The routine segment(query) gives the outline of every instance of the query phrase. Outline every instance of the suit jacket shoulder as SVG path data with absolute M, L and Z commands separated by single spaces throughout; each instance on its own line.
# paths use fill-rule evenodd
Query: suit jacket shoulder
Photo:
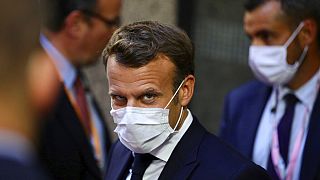
M 263 112 L 266 104 L 272 91 L 272 87 L 266 85 L 258 81 L 252 81 L 245 84 L 234 90 L 227 95 L 225 99 L 223 112 L 221 122 L 219 136 L 228 143 L 234 147 L 240 152 L 247 157 L 251 158 L 253 144 L 257 129 Z M 244 137 L 246 141 L 243 140 Z
M 46 176 L 46 173 L 40 167 L 35 165 L 36 164 L 24 164 L 20 162 L 11 159 L 3 156 L 1 154 L 0 159 L 0 170 L 1 168 L 0 175 L 0 179 L 13 180 L 27 179 L 38 180 L 46 180 L 50 179 Z
M 261 82 L 256 80 L 254 80 L 246 83 L 231 91 L 227 96 L 230 96 L 230 98 L 235 98 L 235 100 L 240 100 L 238 101 L 244 100 L 244 101 L 256 96 L 258 94 L 259 94 L 267 92 L 271 92 L 272 88 L 271 86 L 268 86 Z
M 62 86 L 56 104 L 51 114 L 46 117 L 42 120 L 42 126 L 40 135 L 39 150 L 39 154 L 41 161 L 53 177 L 57 179 L 101 179 L 102 175 L 98 167 L 94 157 L 92 148 L 74 109 L 73 108 L 65 92 Z
M 267 173 L 260 167 L 256 165 L 226 144 L 214 135 L 205 130 L 195 117 L 191 125 L 178 144 L 175 148 L 161 174 L 159 179 L 223 179 L 269 179 Z

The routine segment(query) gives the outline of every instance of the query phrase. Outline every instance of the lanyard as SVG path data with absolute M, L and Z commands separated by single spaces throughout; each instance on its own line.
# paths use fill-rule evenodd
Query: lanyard
M 304 126 L 300 127 L 299 131 L 298 132 L 297 138 L 294 144 L 293 150 L 290 156 L 289 155 L 290 159 L 286 168 L 283 158 L 280 153 L 278 135 L 277 127 L 277 123 L 274 123 L 273 127 L 272 138 L 272 145 L 271 152 L 272 162 L 277 173 L 281 179 L 292 180 L 293 176 L 294 169 L 295 169 L 298 157 L 302 148 L 301 147 L 304 135 L 306 131 L 307 125 L 306 127 L 308 114 L 310 113 L 309 109 L 305 106 L 305 110 L 303 118 L 303 122 Z

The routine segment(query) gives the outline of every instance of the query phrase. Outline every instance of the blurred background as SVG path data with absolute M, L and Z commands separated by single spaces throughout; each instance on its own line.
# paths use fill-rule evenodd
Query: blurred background
M 190 106 L 189 107 L 192 111 L 200 120 L 203 125 L 211 132 L 218 133 L 219 123 L 225 95 L 232 89 L 249 80 L 253 77 L 247 64 L 249 40 L 244 33 L 242 28 L 243 6 L 244 0 L 177 0 L 123 0 L 123 6 L 121 18 L 123 24 L 141 20 L 156 20 L 161 22 L 178 26 L 186 31 L 193 41 L 195 48 L 196 82 L 196 89 Z M 84 70 L 89 78 L 89 82 L 96 97 L 107 119 L 111 131 L 115 127 L 109 114 L 110 108 L 110 100 L 108 96 L 108 92 L 107 81 L 103 63 L 100 61 L 95 65 Z

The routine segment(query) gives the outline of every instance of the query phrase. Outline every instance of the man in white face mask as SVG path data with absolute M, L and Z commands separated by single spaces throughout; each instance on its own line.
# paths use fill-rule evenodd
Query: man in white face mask
M 226 98 L 225 107 L 221 127 L 220 136 L 227 141 L 242 153 L 267 170 L 273 179 L 315 179 L 320 177 L 320 168 L 312 164 L 320 164 L 320 146 L 316 145 L 320 135 L 320 102 L 319 95 L 320 75 L 319 68 L 320 64 L 319 43 L 320 4 L 318 0 L 248 0 L 245 6 L 246 10 L 244 17 L 244 29 L 251 40 L 251 45 L 249 49 L 249 66 L 259 81 L 251 82 L 231 92 Z
M 121 179 L 199 179 L 268 179 L 266 171 L 239 155 L 203 128 L 187 107 L 193 95 L 195 80 L 194 74 L 193 49 L 191 42 L 187 35 L 179 29 L 155 22 L 145 21 L 127 25 L 117 30 L 106 47 L 103 56 L 106 66 L 107 76 L 109 84 L 109 93 L 111 97 L 112 105 L 111 114 L 116 125 L 115 131 L 120 139 L 114 144 L 110 154 L 110 159 L 106 173 L 106 180 Z

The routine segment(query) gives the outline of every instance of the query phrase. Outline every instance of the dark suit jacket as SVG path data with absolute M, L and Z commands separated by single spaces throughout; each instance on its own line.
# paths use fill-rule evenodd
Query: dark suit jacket
M 53 176 L 54 178 L 59 179 L 75 180 L 86 179 L 102 179 L 102 172 L 98 167 L 94 157 L 93 150 L 75 111 L 66 94 L 63 87 L 61 87 L 60 93 L 55 107 L 52 113 L 42 120 L 43 124 L 42 131 L 40 135 L 40 139 L 39 151 L 40 157 L 44 165 Z M 106 144 L 106 149 L 109 149 L 110 141 L 106 127 L 104 127 Z
M 191 125 L 175 148 L 163 170 L 160 175 L 159 179 L 165 180 L 174 179 L 172 180 L 193 179 L 197 180 L 212 179 L 222 180 L 227 179 L 268 179 L 266 172 L 260 167 L 251 162 L 226 145 L 215 136 L 209 133 L 203 128 L 195 117 Z M 109 165 L 108 163 L 105 180 L 116 180 L 125 179 L 132 162 L 132 152 L 124 146 L 118 140 L 114 145 L 111 151 Z
M 252 159 L 255 138 L 261 117 L 272 90 L 272 88 L 257 81 L 253 81 L 248 83 L 233 91 L 226 97 L 222 121 L 221 126 L 220 137 L 228 142 L 236 149 L 244 155 Z M 320 145 L 319 141 L 320 137 L 320 99 L 318 94 L 313 108 L 310 121 L 308 133 L 304 149 L 300 175 L 300 179 L 304 180 L 319 179 L 320 177 Z
M 11 158 L 6 157 L 2 155 L 0 155 L 0 180 L 20 180 L 24 179 L 29 180 L 47 180 L 48 178 L 44 172 L 40 167 L 35 164 L 24 164 Z

